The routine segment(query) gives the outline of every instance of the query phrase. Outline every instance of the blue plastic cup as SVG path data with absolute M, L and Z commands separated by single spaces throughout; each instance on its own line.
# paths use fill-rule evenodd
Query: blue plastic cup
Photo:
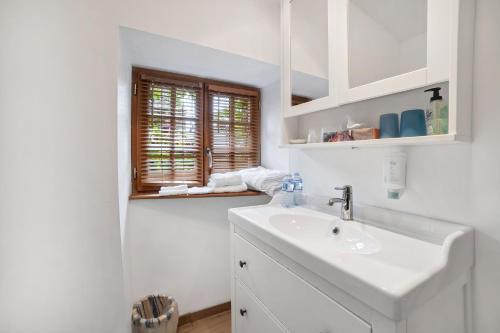
M 400 132 L 400 136 L 402 137 L 425 136 L 427 133 L 425 118 L 425 114 L 424 110 L 420 109 L 412 109 L 414 110 L 409 110 L 402 112 L 401 117 Z
M 389 113 L 391 114 L 384 114 L 380 116 L 380 138 L 394 138 L 399 137 L 399 118 L 398 114 L 394 113 Z

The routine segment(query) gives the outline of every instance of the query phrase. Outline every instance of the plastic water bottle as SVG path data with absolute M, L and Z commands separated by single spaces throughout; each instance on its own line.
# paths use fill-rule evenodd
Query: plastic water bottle
M 293 206 L 294 204 L 294 184 L 293 179 L 289 176 L 288 176 L 283 179 L 282 183 L 281 194 L 281 205 L 284 207 L 288 208 Z
M 294 192 L 294 204 L 297 206 L 301 205 L 304 203 L 303 192 L 303 181 L 299 173 L 297 172 L 293 174 Z

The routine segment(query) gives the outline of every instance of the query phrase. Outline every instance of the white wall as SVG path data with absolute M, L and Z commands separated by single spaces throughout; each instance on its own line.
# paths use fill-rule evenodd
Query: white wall
M 472 217 L 469 222 L 476 228 L 476 265 L 474 277 L 475 281 L 474 291 L 475 325 L 477 333 L 491 333 L 500 331 L 500 318 L 497 313 L 500 306 L 500 290 L 497 285 L 500 280 L 500 212 L 498 208 L 500 200 L 500 175 L 499 134 L 496 126 L 500 121 L 500 96 L 499 92 L 500 84 L 500 40 L 497 35 L 500 30 L 500 0 L 477 0 L 476 24 L 473 123 L 474 142 L 471 148 L 470 196 L 471 200 L 461 209 L 469 212 Z M 465 156 L 460 160 L 466 163 Z
M 130 159 L 128 153 L 131 132 L 125 127 L 130 125 L 130 95 L 125 86 L 130 85 L 128 73 L 131 65 L 136 65 L 203 76 L 249 84 L 264 85 L 279 79 L 279 41 L 280 13 L 278 0 L 220 1 L 212 2 L 188 1 L 152 1 L 145 3 L 126 1 L 120 14 L 122 50 L 123 55 L 118 89 L 120 96 L 119 108 L 118 119 L 119 141 L 120 208 L 122 221 L 124 279 L 127 290 L 127 306 L 142 296 L 153 293 L 168 293 L 177 299 L 182 314 L 203 309 L 229 300 L 229 231 L 227 219 L 227 208 L 259 204 L 269 201 L 268 196 L 179 200 L 140 200 L 127 202 L 125 198 L 129 195 Z M 284 160 L 282 165 L 288 166 L 288 160 Z M 279 104 L 272 107 L 279 111 Z M 128 28 L 143 30 L 147 33 Z
M 126 226 L 128 205 L 128 201 L 131 190 L 131 114 L 132 64 L 131 58 L 124 42 L 124 36 L 120 30 L 120 47 L 117 98 L 117 139 L 118 161 L 118 182 L 119 206 L 121 238 L 122 245 L 123 245 Z
M 110 18 L 116 6 L 111 0 L 106 2 L 89 0 L 84 2 L 50 1 L 2 1 L 0 12 L 0 38 L 2 45 L 0 57 L 0 149 L 2 162 L 0 168 L 0 331 L 9 333 L 58 332 L 124 332 L 129 312 L 124 308 L 120 243 L 117 180 L 116 128 L 118 39 L 116 26 Z
M 279 2 L 264 0 L 202 2 L 198 1 L 152 1 L 147 2 L 90 1 L 76 3 L 25 1 L 2 1 L 0 34 L 2 40 L 0 88 L 0 150 L 3 156 L 9 156 L 9 163 L 1 163 L 0 226 L 0 310 L 1 315 L 0 332 L 122 332 L 128 329 L 131 294 L 124 303 L 120 245 L 120 221 L 125 254 L 127 250 L 127 226 L 133 226 L 147 220 L 131 211 L 132 218 L 126 218 L 130 170 L 125 161 L 129 161 L 129 77 L 127 71 L 130 59 L 120 57 L 119 26 L 127 25 L 167 36 L 173 36 L 277 64 L 279 60 Z M 229 275 L 227 270 L 199 284 L 199 289 L 178 295 L 184 309 L 216 304 L 222 298 L 222 294 L 198 303 L 198 296 L 214 283 L 219 283 Z M 214 252 L 205 249 L 207 258 L 220 252 L 222 230 L 204 217 L 205 213 L 198 216 L 198 221 L 214 228 L 205 241 L 214 245 Z M 227 213 L 227 207 L 249 205 L 267 197 L 217 200 L 217 222 Z M 170 281 L 188 280 L 183 270 L 177 269 L 165 276 L 163 291 L 169 292 Z M 132 288 L 128 257 L 124 254 L 125 282 Z M 202 201 L 183 206 L 188 211 L 195 211 L 202 205 Z M 136 295 L 156 291 L 157 284 L 139 290 Z M 148 207 L 148 200 L 135 203 L 133 207 Z M 192 233 L 186 233 L 183 242 L 189 245 Z M 194 261 L 183 263 L 191 268 Z M 168 210 L 161 216 L 169 218 Z M 214 12 L 215 7 L 224 9 Z
M 476 264 L 474 272 L 474 324 L 476 333 L 495 333 L 500 331 L 500 318 L 497 311 L 500 307 L 500 290 L 497 285 L 500 280 L 500 218 L 498 207 L 500 200 L 500 157 L 498 153 L 500 113 L 500 97 L 498 93 L 500 86 L 500 40 L 496 37 L 500 28 L 500 2 L 496 0 L 477 0 L 475 57 L 473 127 L 474 143 L 464 145 L 408 148 L 408 189 L 400 200 L 394 201 L 388 200 L 382 183 L 382 159 L 387 150 L 373 149 L 291 152 L 291 171 L 299 170 L 303 175 L 306 191 L 324 195 L 334 195 L 333 186 L 352 183 L 356 201 L 378 206 L 449 220 L 473 226 L 476 230 Z M 389 112 L 404 103 L 395 95 L 387 105 Z M 367 104 L 352 105 L 366 115 L 371 111 Z M 372 103 L 379 113 L 383 98 Z M 327 119 L 325 115 L 316 115 L 321 119 Z
M 132 297 L 131 292 L 131 282 L 129 260 L 126 247 L 126 234 L 128 219 L 129 196 L 132 190 L 131 175 L 131 118 L 132 70 L 132 60 L 124 42 L 124 37 L 120 28 L 119 37 L 120 41 L 119 60 L 117 95 L 117 148 L 118 166 L 117 170 L 118 178 L 118 200 L 119 206 L 120 228 L 121 250 L 122 260 L 123 278 L 125 297 L 125 303 L 127 307 L 135 301 Z
M 178 39 L 275 64 L 279 64 L 280 26 L 280 0 L 215 0 L 211 1 L 189 0 L 151 0 L 147 1 L 123 0 L 116 9 L 120 18 L 121 25 L 131 28 Z
M 127 247 L 132 285 L 132 298 L 136 299 L 151 293 L 166 293 L 175 297 L 179 304 L 181 314 L 196 311 L 230 301 L 230 288 L 229 223 L 227 219 L 228 208 L 264 204 L 271 199 L 266 195 L 254 197 L 246 197 L 150 200 L 131 201 L 129 207 L 129 226 L 127 230 Z

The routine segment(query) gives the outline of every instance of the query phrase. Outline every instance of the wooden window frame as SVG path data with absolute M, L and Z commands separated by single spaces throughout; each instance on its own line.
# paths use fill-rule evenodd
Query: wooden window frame
M 208 157 L 205 152 L 209 144 L 208 118 L 209 98 L 209 86 L 215 86 L 229 93 L 248 94 L 256 97 L 257 101 L 258 124 L 256 129 L 258 141 L 257 143 L 258 153 L 257 164 L 260 165 L 261 151 L 261 127 L 260 123 L 261 115 L 261 109 L 260 90 L 259 88 L 233 83 L 208 79 L 200 77 L 144 68 L 138 67 L 132 67 L 131 131 L 131 152 L 132 172 L 131 176 L 132 182 L 132 192 L 130 199 L 184 198 L 199 197 L 217 197 L 248 196 L 261 195 L 262 192 L 250 191 L 235 193 L 216 193 L 189 195 L 159 196 L 158 191 L 158 187 L 152 186 L 145 191 L 139 191 L 137 187 L 138 175 L 139 170 L 137 165 L 140 152 L 140 145 L 138 139 L 138 132 L 139 100 L 137 92 L 138 83 L 140 79 L 141 75 L 150 76 L 158 80 L 164 79 L 168 81 L 173 81 L 178 80 L 184 82 L 202 83 L 202 105 L 201 116 L 200 121 L 202 125 L 202 136 L 203 140 L 202 144 L 203 154 L 202 162 L 203 184 L 206 185 L 209 179 L 210 173 L 208 166 Z
M 313 100 L 311 98 L 297 95 L 292 95 L 291 100 L 291 105 L 294 106 L 309 102 L 309 101 Z

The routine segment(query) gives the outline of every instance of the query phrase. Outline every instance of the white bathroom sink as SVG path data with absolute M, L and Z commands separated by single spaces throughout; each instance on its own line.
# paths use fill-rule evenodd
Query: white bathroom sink
M 380 244 L 375 237 L 363 229 L 363 225 L 356 222 L 352 223 L 343 221 L 338 218 L 332 216 L 322 217 L 316 217 L 308 215 L 294 214 L 278 214 L 270 216 L 269 221 L 270 225 L 292 238 L 300 242 L 312 242 L 327 241 L 333 250 L 345 253 L 363 254 L 365 255 L 377 253 L 380 249 Z
M 439 291 L 455 281 L 468 279 L 473 262 L 473 230 L 469 227 L 443 221 L 371 207 L 355 207 L 355 221 L 341 221 L 334 210 L 325 212 L 320 206 L 325 206 L 324 202 L 320 205 L 305 207 L 283 208 L 277 203 L 260 206 L 229 209 L 229 218 L 238 232 L 250 233 L 306 268 L 392 319 L 398 320 L 428 300 Z

